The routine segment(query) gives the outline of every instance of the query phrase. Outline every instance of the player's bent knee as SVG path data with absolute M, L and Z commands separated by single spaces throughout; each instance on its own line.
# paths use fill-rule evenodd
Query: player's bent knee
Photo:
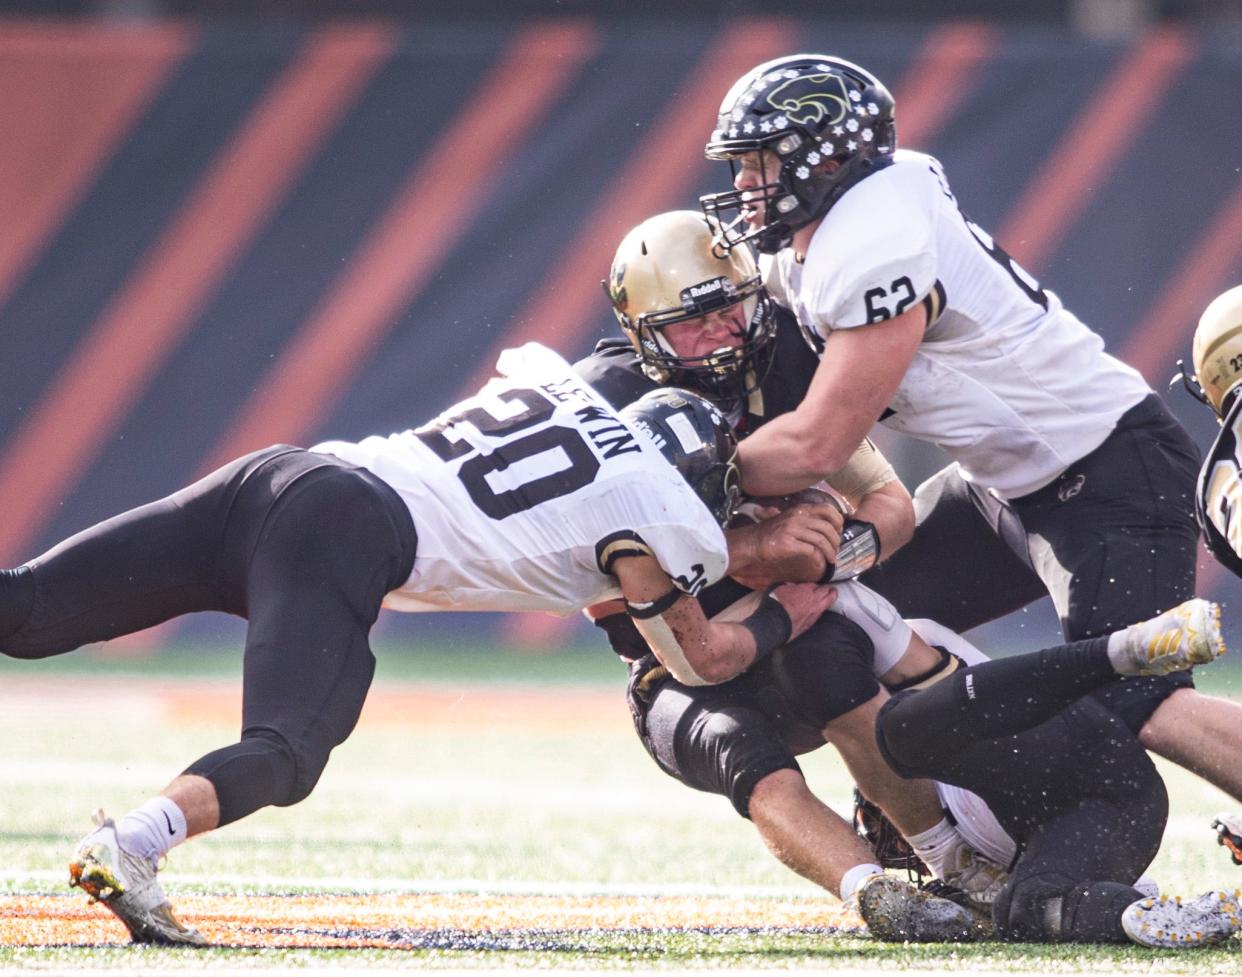
M 875 729 L 877 745 L 886 762 L 898 775 L 908 779 L 927 776 L 926 763 L 927 735 L 913 723 L 908 722 L 901 704 L 917 692 L 910 690 L 897 693 L 882 704 L 876 719 Z
M 740 816 L 749 819 L 751 798 L 756 786 L 775 771 L 792 770 L 800 774 L 800 769 L 791 752 L 761 717 L 746 710 L 727 710 L 703 714 L 696 723 L 690 740 L 678 751 L 685 780 L 692 786 L 726 796 Z
M 1195 688 L 1182 688 L 1172 693 L 1157 706 L 1139 729 L 1138 740 L 1144 748 L 1162 755 L 1167 751 L 1172 750 L 1185 730 L 1184 724 L 1190 721 L 1193 729 L 1193 721 L 1191 717 L 1200 694 Z
M 208 754 L 187 768 L 184 773 L 204 777 L 214 786 L 219 804 L 221 827 L 267 806 L 289 806 L 305 798 L 310 792 L 322 771 L 322 763 L 311 778 L 307 777 L 295 749 L 279 732 L 270 729 L 246 730 L 241 741 Z
M 1069 876 L 1048 874 L 1015 879 L 1002 890 L 993 907 L 993 917 L 998 939 L 1015 942 L 1047 942 L 1062 939 L 1061 923 L 1065 897 L 1075 887 L 1076 881 Z

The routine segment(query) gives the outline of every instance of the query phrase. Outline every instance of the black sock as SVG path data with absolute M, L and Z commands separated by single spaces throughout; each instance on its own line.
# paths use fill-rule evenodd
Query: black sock
M 956 673 L 901 702 L 902 725 L 923 730 L 926 736 L 959 736 L 969 742 L 1023 732 L 1043 722 L 1083 696 L 1117 677 L 1107 656 L 1107 635 L 1018 656 L 982 663 Z

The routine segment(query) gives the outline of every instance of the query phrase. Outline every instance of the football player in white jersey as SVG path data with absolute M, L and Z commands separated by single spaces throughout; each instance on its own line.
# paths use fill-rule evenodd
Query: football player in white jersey
M 1201 469 L 1196 497 L 1196 514 L 1207 545 L 1216 559 L 1238 576 L 1242 576 L 1242 399 L 1238 395 L 1242 380 L 1242 286 L 1236 286 L 1221 294 L 1209 304 L 1200 318 L 1193 340 L 1193 358 L 1198 389 L 1187 384 L 1192 393 L 1214 411 L 1222 427 L 1210 449 Z
M 694 393 L 660 390 L 617 413 L 550 350 L 531 344 L 500 357 L 501 378 L 423 427 L 356 443 L 327 441 L 308 450 L 281 445 L 245 456 L 173 495 L 93 526 L 14 570 L 0 571 L 0 651 L 16 658 L 43 658 L 142 629 L 191 611 L 220 610 L 247 618 L 241 740 L 199 758 L 158 795 L 116 822 L 96 812 L 97 827 L 75 848 L 70 880 L 107 905 L 139 942 L 202 944 L 202 936 L 176 919 L 155 875 L 158 861 L 172 846 L 270 805 L 293 805 L 311 792 L 333 749 L 353 731 L 375 668 L 367 637 L 382 604 L 401 610 L 540 610 L 569 613 L 605 599 L 620 597 L 655 655 L 678 680 L 691 686 L 728 680 L 805 630 L 831 603 L 833 591 L 813 583 L 780 586 L 740 621 L 708 621 L 692 596 L 728 571 L 729 557 L 722 528 L 736 500 L 735 440 L 720 411 Z
M 752 242 L 762 254 L 766 280 L 776 300 L 791 306 L 821 359 L 800 405 L 747 438 L 738 456 L 746 491 L 771 495 L 800 489 L 838 468 L 875 422 L 936 444 L 955 460 L 915 492 L 917 527 L 913 541 L 867 578 L 908 617 L 936 619 L 962 632 L 1050 594 L 1068 641 L 1103 634 L 1177 604 L 1193 595 L 1197 536 L 1192 503 L 1200 456 L 1193 442 L 1136 372 L 1104 352 L 1103 343 L 962 211 L 937 160 L 898 147 L 892 96 L 874 76 L 856 65 L 827 55 L 805 54 L 776 59 L 747 72 L 726 95 L 706 152 L 734 167 L 734 189 L 701 198 L 704 211 L 724 224 L 718 247 L 726 250 Z M 1117 681 L 1097 692 L 1149 748 L 1242 798 L 1242 706 L 1196 693 L 1187 674 Z

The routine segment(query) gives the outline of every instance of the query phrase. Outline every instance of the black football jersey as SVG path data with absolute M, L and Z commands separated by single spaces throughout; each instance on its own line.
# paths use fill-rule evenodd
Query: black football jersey
M 792 313 L 778 306 L 776 310 L 776 335 L 770 367 L 757 388 L 747 399 L 742 420 L 736 425 L 739 436 L 750 433 L 771 418 L 794 410 L 803 400 L 819 362 L 817 354 L 807 344 Z M 616 408 L 620 409 L 659 385 L 644 374 L 638 357 L 626 338 L 618 337 L 600 340 L 591 354 L 574 364 L 575 371 Z

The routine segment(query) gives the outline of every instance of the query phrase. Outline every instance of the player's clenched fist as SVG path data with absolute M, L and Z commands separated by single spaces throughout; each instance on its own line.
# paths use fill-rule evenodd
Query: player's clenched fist
M 827 570 L 835 564 L 845 516 L 836 503 L 823 493 L 815 493 L 814 501 L 799 501 L 801 496 L 786 500 L 761 500 L 744 506 L 741 514 L 755 521 L 728 530 L 730 556 L 729 575 L 749 587 L 760 588 L 783 582 L 816 582 L 824 578 Z

